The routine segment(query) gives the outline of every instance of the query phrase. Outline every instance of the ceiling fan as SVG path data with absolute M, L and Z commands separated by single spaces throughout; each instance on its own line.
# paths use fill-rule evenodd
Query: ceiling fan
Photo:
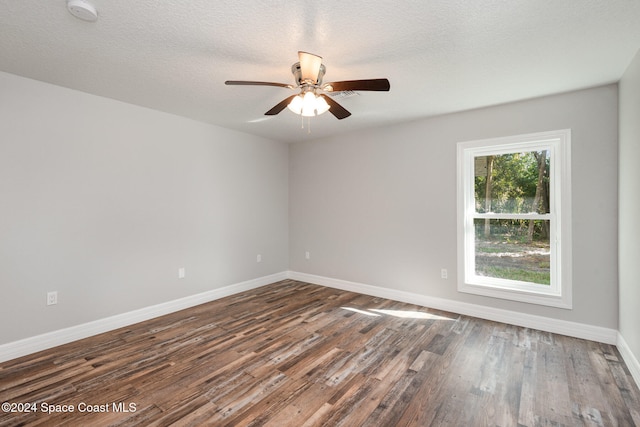
M 231 80 L 225 81 L 225 85 L 245 85 L 281 87 L 300 91 L 299 93 L 288 97 L 266 112 L 265 115 L 276 115 L 287 107 L 295 113 L 307 117 L 319 115 L 327 111 L 331 112 L 337 119 L 344 119 L 352 114 L 330 97 L 328 93 L 348 91 L 389 91 L 390 85 L 388 79 L 351 80 L 326 83 L 321 82 L 326 70 L 322 62 L 322 57 L 306 52 L 298 51 L 299 61 L 292 65 L 291 69 L 296 85 L 272 82 L 252 81 L 241 81 Z

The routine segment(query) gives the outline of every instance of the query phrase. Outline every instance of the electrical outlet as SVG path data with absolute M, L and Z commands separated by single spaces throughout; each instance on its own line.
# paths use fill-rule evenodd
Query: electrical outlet
M 184 267 L 180 267 L 178 270 L 178 278 L 181 279 L 185 278 L 186 276 L 186 269 Z
M 305 258 L 306 260 L 310 260 L 310 253 L 311 252 L 307 251 L 305 253 Z
M 256 260 L 256 262 L 260 263 L 262 260 L 262 255 L 260 254 L 258 254 Z
M 441 270 L 441 278 L 443 279 L 447 279 L 448 277 L 448 273 L 447 269 L 443 268 Z
M 57 291 L 47 292 L 47 305 L 53 305 L 57 304 Z

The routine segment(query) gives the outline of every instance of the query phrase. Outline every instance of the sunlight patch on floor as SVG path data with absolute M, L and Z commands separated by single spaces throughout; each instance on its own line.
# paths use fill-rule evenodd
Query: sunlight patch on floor
M 380 315 L 375 313 L 367 312 L 369 311 L 361 310 L 356 308 L 350 307 L 340 307 L 343 309 L 366 315 L 369 316 L 375 317 L 379 317 Z
M 449 320 L 452 320 L 446 317 L 440 316 L 430 313 L 416 311 L 406 310 L 398 310 L 376 309 L 371 309 L 371 311 L 388 315 L 395 317 L 403 318 L 424 319 Z
M 401 318 L 422 319 L 445 320 L 454 320 L 454 319 L 430 313 L 410 310 L 401 310 L 379 309 L 372 309 L 364 310 L 351 307 L 344 307 L 344 306 L 340 308 L 347 310 L 358 313 L 373 317 L 377 317 L 382 315 L 386 315 Z

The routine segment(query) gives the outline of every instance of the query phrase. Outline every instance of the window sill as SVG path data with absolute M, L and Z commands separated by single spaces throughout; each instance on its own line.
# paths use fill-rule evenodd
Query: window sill
M 571 299 L 569 298 L 547 293 L 530 291 L 515 289 L 506 289 L 502 287 L 495 287 L 488 285 L 481 285 L 466 283 L 458 283 L 458 290 L 459 292 L 509 300 L 532 304 L 548 306 L 565 309 L 572 309 Z

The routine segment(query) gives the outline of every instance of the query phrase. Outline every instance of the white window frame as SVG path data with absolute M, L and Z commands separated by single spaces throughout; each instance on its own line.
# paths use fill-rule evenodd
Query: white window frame
M 458 281 L 458 291 L 460 292 L 568 309 L 572 308 L 571 205 L 571 176 L 570 159 L 571 129 L 553 131 L 457 143 Z M 474 220 L 478 218 L 500 219 L 504 218 L 542 220 L 550 220 L 550 247 L 551 251 L 550 264 L 550 286 L 520 281 L 480 276 L 475 274 L 475 243 Z M 474 195 L 474 157 L 533 151 L 540 151 L 546 149 L 551 151 L 550 172 L 550 213 L 506 214 L 476 213 Z

